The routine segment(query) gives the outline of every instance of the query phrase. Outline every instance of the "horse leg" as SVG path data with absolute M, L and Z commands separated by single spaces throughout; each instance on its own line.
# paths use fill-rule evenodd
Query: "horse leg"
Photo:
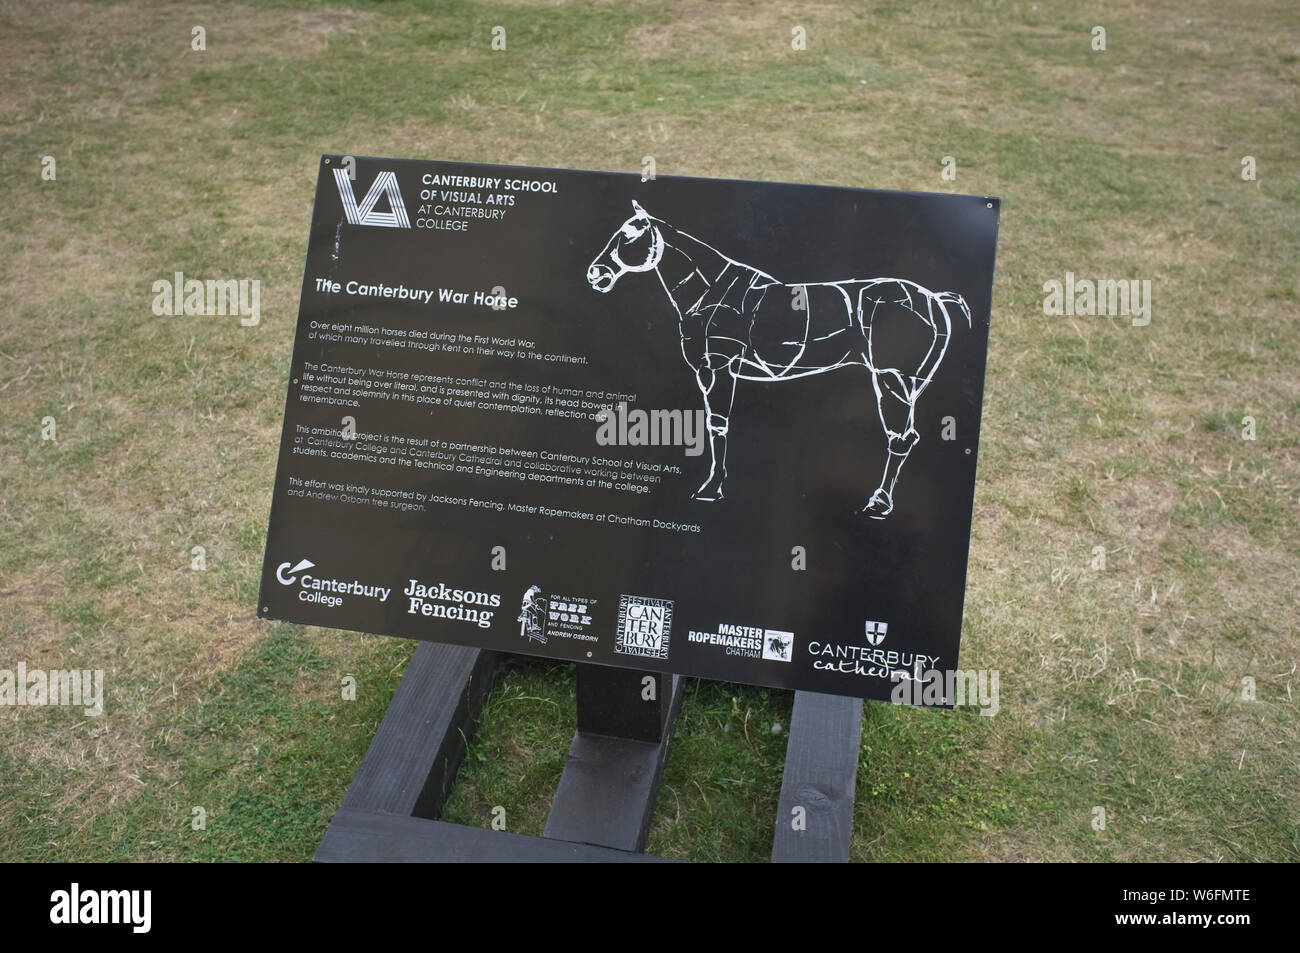
M 726 475 L 726 449 L 730 415 L 734 399 L 736 378 L 734 374 L 736 359 L 725 355 L 707 354 L 696 370 L 697 382 L 703 396 L 705 420 L 708 433 L 711 461 L 708 477 L 692 497 L 701 501 L 715 501 L 723 497 L 723 485 Z
M 893 509 L 893 491 L 899 473 L 910 452 L 919 440 L 919 435 L 913 426 L 914 396 L 897 370 L 889 369 L 879 370 L 872 367 L 872 379 L 879 415 L 888 443 L 888 455 L 879 485 L 862 511 L 874 519 L 885 519 Z

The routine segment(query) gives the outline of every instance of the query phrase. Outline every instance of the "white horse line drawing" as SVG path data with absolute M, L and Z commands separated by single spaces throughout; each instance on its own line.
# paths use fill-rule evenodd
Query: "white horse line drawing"
M 952 329 L 948 306 L 957 305 L 971 327 L 971 308 L 959 293 L 930 291 L 910 281 L 892 278 L 851 279 L 831 282 L 784 283 L 752 266 L 733 260 L 706 243 L 653 216 L 634 200 L 634 215 L 623 223 L 588 267 L 586 278 L 592 290 L 608 294 L 624 274 L 655 272 L 678 316 L 683 358 L 694 373 L 704 401 L 711 457 L 709 474 L 693 496 L 702 502 L 723 499 L 728 431 L 737 380 L 778 381 L 820 374 L 851 366 L 865 366 L 870 374 L 888 452 L 880 483 L 860 512 L 882 520 L 893 510 L 895 486 L 902 467 L 920 437 L 914 426 L 915 403 L 941 365 Z M 872 329 L 887 322 L 890 332 L 874 342 Z

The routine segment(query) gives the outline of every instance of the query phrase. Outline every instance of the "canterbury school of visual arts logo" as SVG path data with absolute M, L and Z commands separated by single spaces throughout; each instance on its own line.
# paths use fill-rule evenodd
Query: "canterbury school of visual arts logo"
M 359 204 L 353 189 L 349 171 L 343 168 L 335 168 L 333 172 L 348 224 L 396 228 L 412 228 L 398 184 L 396 174 L 391 171 L 380 171 Z M 384 196 L 388 201 L 390 211 L 379 211 L 375 208 Z
M 671 600 L 625 595 L 620 596 L 620 603 L 614 649 L 617 653 L 660 659 L 668 658 L 673 605 Z

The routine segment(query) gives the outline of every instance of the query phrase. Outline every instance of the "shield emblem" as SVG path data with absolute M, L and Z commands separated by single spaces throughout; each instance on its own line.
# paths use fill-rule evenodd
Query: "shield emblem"
M 878 646 L 884 640 L 887 630 L 887 623 L 868 620 L 864 622 L 865 635 L 866 639 L 871 646 Z

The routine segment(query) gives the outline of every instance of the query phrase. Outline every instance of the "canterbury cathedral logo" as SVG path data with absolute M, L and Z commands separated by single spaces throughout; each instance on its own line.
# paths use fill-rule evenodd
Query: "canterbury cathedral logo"
M 342 168 L 334 168 L 334 175 L 347 220 L 349 224 L 398 228 L 412 228 L 399 188 L 395 172 L 383 171 L 379 173 L 359 205 L 347 170 Z M 387 196 L 390 211 L 376 211 L 376 206 L 383 196 Z
M 887 629 L 887 623 L 878 621 L 866 620 L 864 627 L 866 640 L 873 646 L 877 646 L 881 644 L 886 637 Z

